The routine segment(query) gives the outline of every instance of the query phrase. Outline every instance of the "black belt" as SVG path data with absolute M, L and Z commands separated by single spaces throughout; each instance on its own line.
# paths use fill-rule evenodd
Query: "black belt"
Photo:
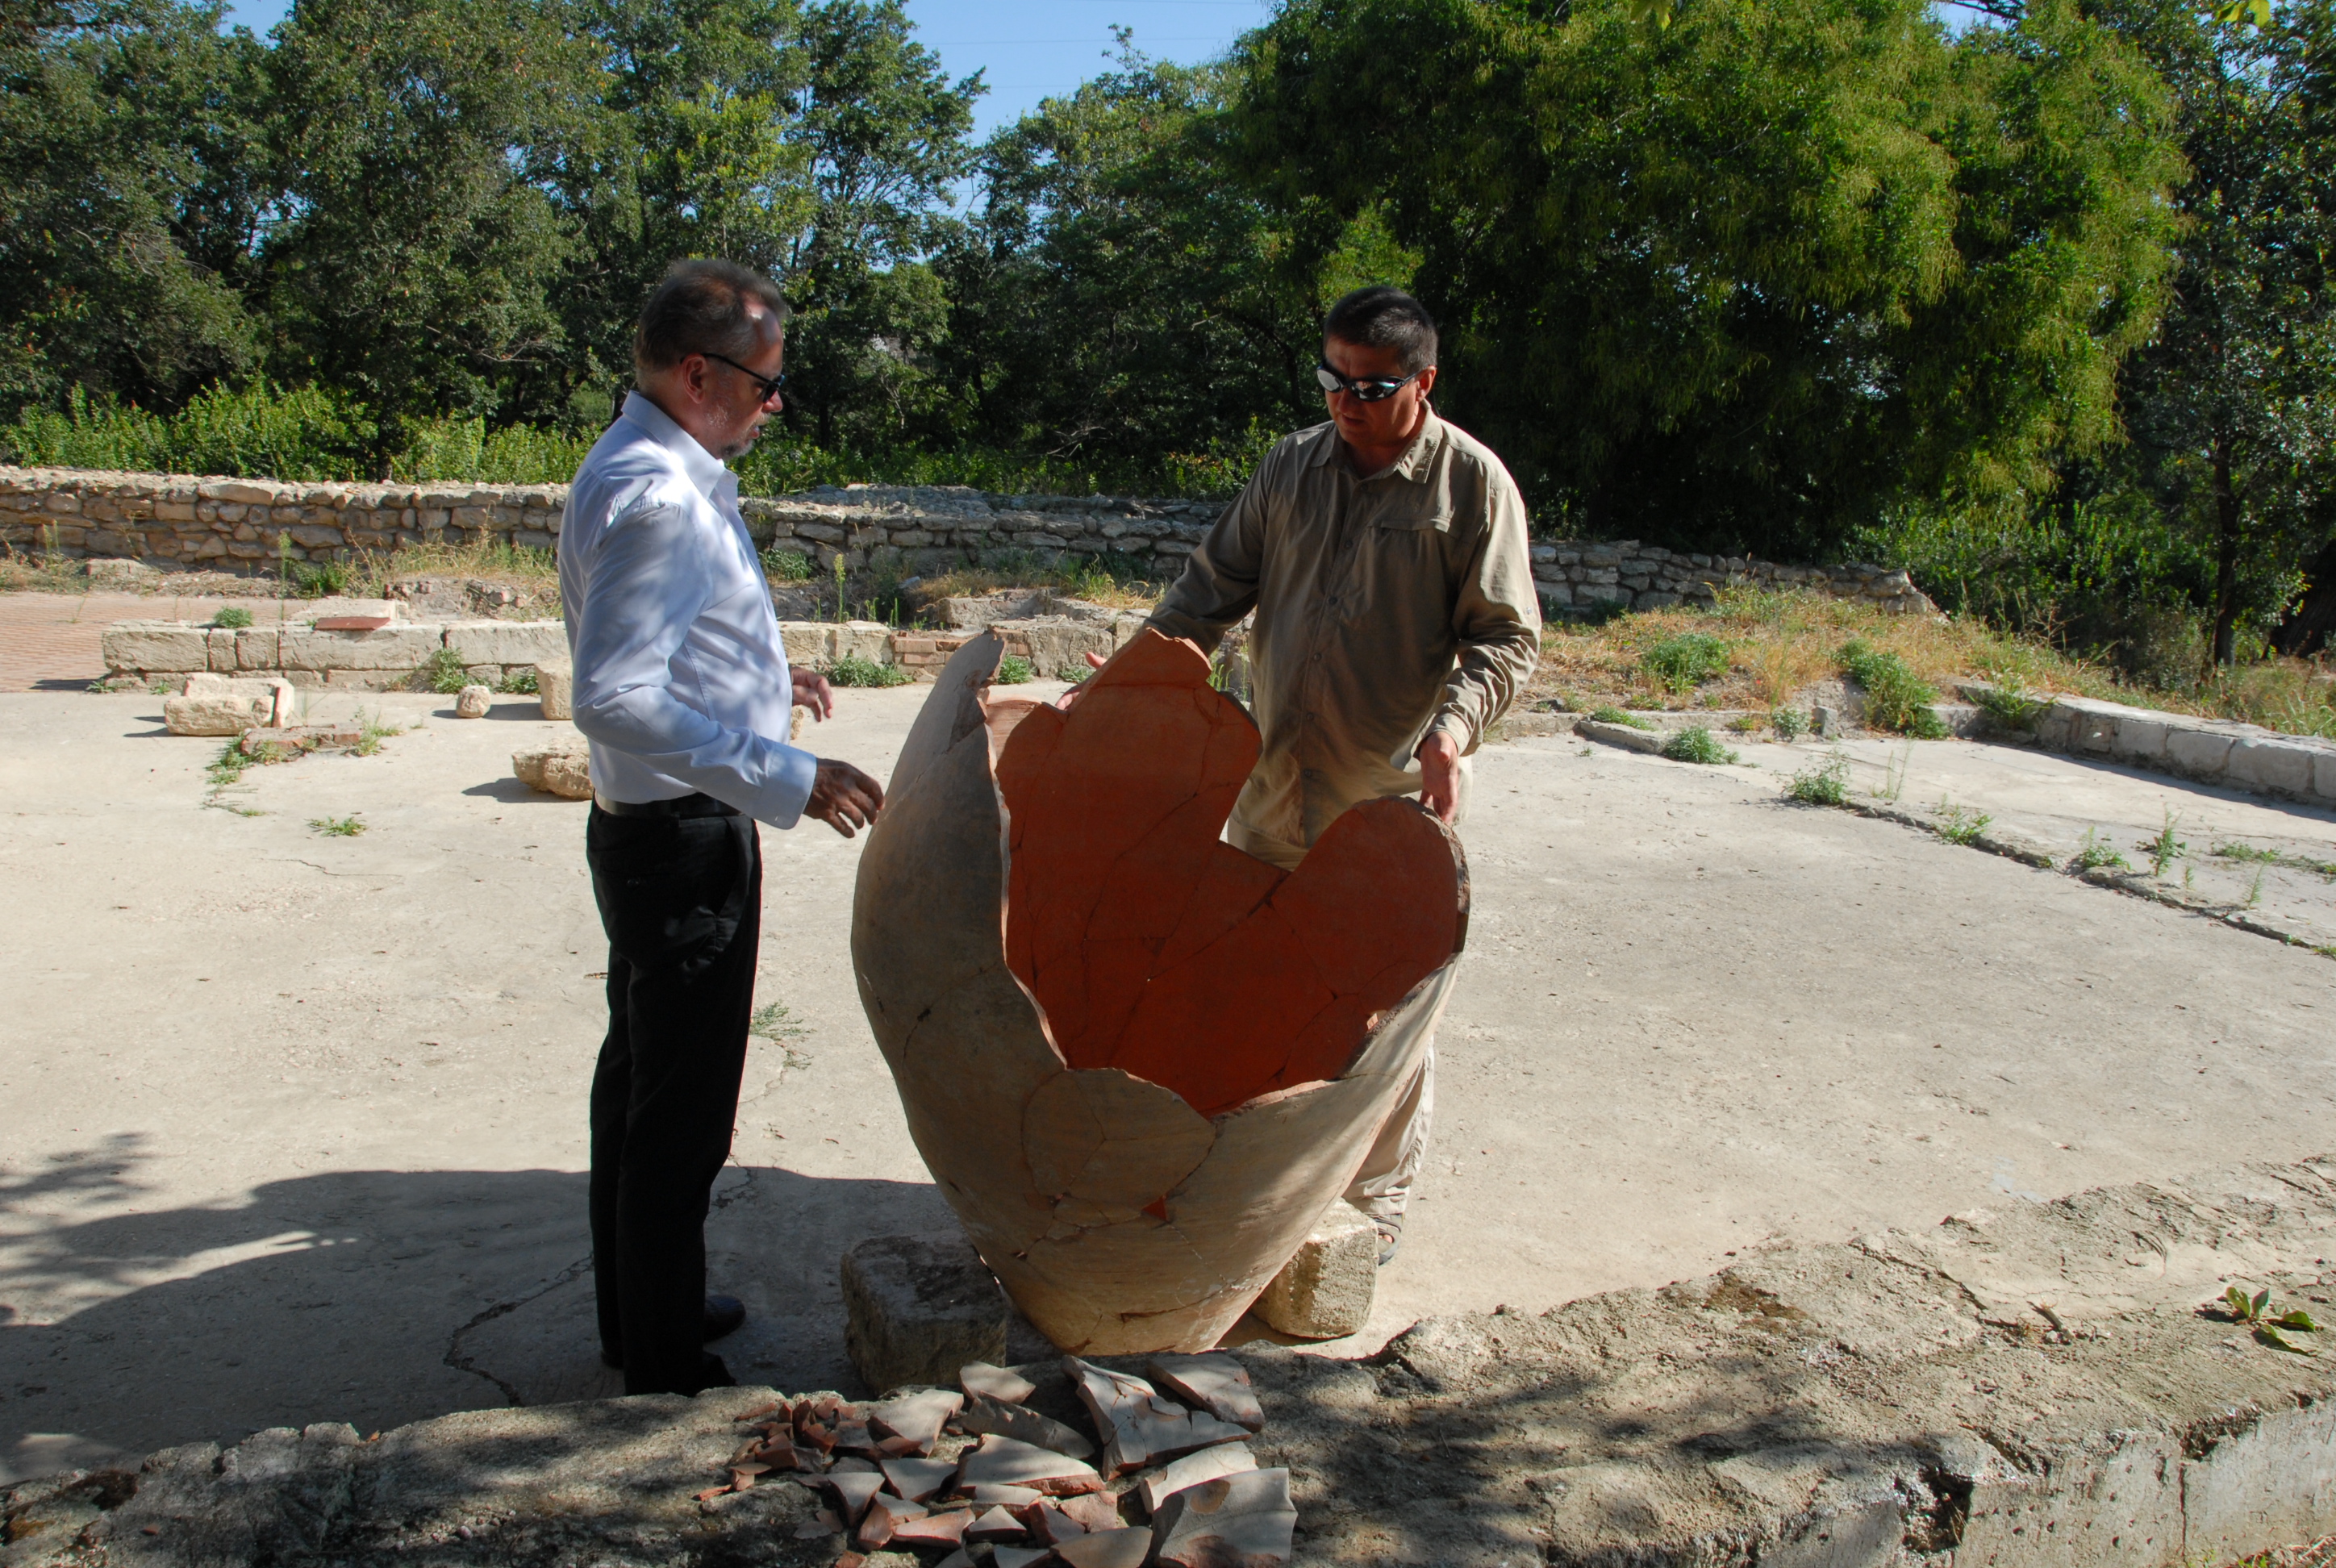
M 701 793 L 675 798 L 641 803 L 615 801 L 596 792 L 594 801 L 595 807 L 608 815 L 630 818 L 664 818 L 670 819 L 739 815 L 737 808 Z

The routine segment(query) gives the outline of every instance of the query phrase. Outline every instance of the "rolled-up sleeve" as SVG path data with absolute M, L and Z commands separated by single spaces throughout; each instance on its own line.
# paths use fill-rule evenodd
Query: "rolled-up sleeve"
M 1182 573 L 1150 616 L 1146 624 L 1169 636 L 1192 639 L 1206 653 L 1213 654 L 1227 631 L 1257 606 L 1263 554 L 1263 511 L 1269 489 L 1265 464 L 1224 511 L 1188 559 Z
M 617 515 L 594 549 L 588 591 L 574 626 L 574 724 L 589 737 L 775 827 L 790 827 L 799 818 L 810 794 L 818 765 L 813 754 L 741 728 L 726 727 L 675 692 L 676 661 L 706 603 L 706 585 L 713 580 L 703 532 L 678 507 L 645 502 Z
M 1429 733 L 1450 735 L 1464 755 L 1472 751 L 1529 681 L 1539 661 L 1541 622 L 1538 599 L 1531 571 L 1529 539 L 1523 500 L 1513 485 L 1502 482 L 1490 488 L 1485 524 L 1462 579 L 1451 622 L 1460 648 Z

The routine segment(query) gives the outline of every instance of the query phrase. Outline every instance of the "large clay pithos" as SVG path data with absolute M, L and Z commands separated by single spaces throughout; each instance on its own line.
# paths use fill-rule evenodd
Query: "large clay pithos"
M 1027 1319 L 1063 1349 L 1095 1355 L 1201 1349 L 1213 1344 L 1268 1284 L 1353 1178 L 1419 1058 L 1465 933 L 1466 877 L 1457 840 L 1413 800 L 1375 800 L 1342 814 L 1293 872 L 1269 866 L 1221 841 L 1222 827 L 1259 754 L 1259 734 L 1241 706 L 1210 687 L 1208 663 L 1193 645 L 1145 631 L 1089 680 L 1071 709 L 993 697 L 988 683 L 1004 648 L 994 636 L 974 639 L 948 665 L 906 742 L 858 872 L 852 947 L 862 1002 L 897 1084 L 915 1143 L 969 1238 Z

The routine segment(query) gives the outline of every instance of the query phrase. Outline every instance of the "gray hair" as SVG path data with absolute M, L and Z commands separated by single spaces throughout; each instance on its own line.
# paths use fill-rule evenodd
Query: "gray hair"
M 1436 321 L 1416 299 L 1400 289 L 1383 285 L 1364 287 L 1347 294 L 1332 306 L 1324 322 L 1324 336 L 1352 345 L 1396 349 L 1401 369 L 1408 375 L 1437 364 L 1438 336 Z
M 779 287 L 764 275 L 725 259 L 704 258 L 677 261 L 669 268 L 643 307 L 635 335 L 634 355 L 637 370 L 644 375 L 672 367 L 692 355 L 720 355 L 744 360 L 757 345 L 749 303 L 757 301 L 784 324 L 790 313 Z

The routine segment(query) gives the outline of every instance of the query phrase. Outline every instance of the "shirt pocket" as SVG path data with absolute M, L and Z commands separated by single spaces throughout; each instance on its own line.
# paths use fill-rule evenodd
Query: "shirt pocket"
M 1449 506 L 1425 506 L 1401 504 L 1402 498 L 1381 504 L 1368 519 L 1369 526 L 1392 533 L 1423 533 L 1431 531 L 1449 535 L 1456 515 Z

